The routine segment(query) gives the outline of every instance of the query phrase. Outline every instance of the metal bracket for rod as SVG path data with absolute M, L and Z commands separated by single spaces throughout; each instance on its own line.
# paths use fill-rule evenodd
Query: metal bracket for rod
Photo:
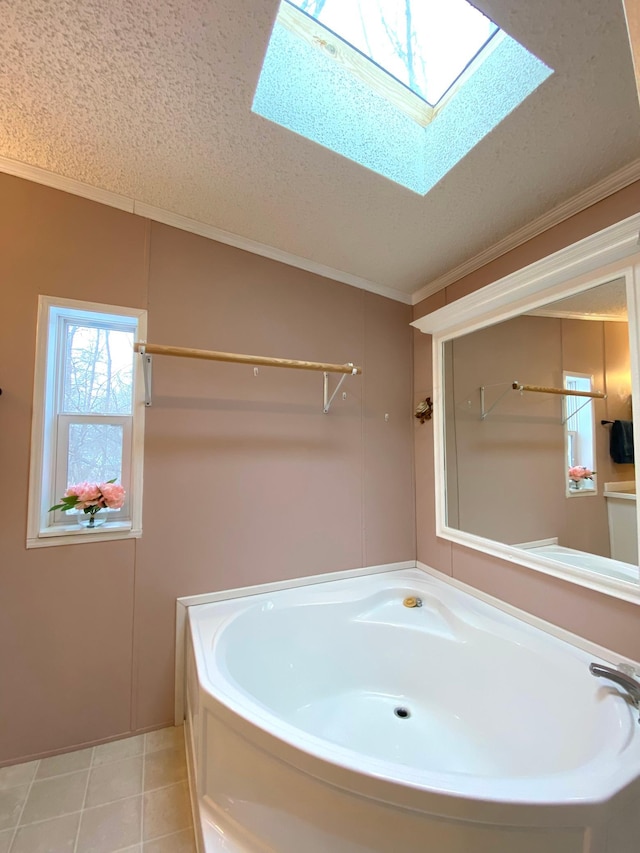
M 480 396 L 481 412 L 480 419 L 483 420 L 493 411 L 498 404 L 508 393 L 511 389 L 511 387 L 507 388 L 495 401 L 490 407 L 491 408 L 485 410 L 485 386 L 480 386 Z
M 583 408 L 591 403 L 593 401 L 590 399 L 588 399 L 574 411 L 570 414 L 563 417 L 562 421 L 562 425 L 566 424 L 570 418 L 577 414 Z M 566 403 L 567 399 L 565 396 L 565 412 L 566 410 Z
M 348 363 L 348 366 L 352 368 L 351 374 L 343 373 L 330 397 L 329 396 L 329 372 L 323 372 L 324 382 L 323 407 L 323 411 L 326 415 L 329 411 L 332 403 L 336 395 L 340 389 L 347 375 L 357 375 L 357 370 L 352 363 Z
M 142 358 L 145 393 L 145 407 L 152 407 L 152 356 L 146 353 L 145 345 L 141 344 L 138 351 Z

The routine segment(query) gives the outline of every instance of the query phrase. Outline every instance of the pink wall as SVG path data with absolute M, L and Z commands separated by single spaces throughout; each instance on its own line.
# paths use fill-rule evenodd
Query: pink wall
M 640 619 L 638 606 L 531 571 L 448 542 L 435 536 L 433 448 L 433 428 L 430 421 L 422 425 L 414 424 L 416 464 L 416 499 L 418 560 L 511 604 L 618 652 L 640 661 Z M 640 182 L 624 189 L 454 283 L 442 291 L 414 306 L 414 318 L 420 317 L 587 236 L 640 211 Z M 432 393 L 431 338 L 416 331 L 414 335 L 414 362 L 416 397 L 423 397 Z
M 516 380 L 533 384 L 556 386 L 562 383 L 561 348 L 561 320 L 554 318 L 525 316 L 512 319 L 458 338 L 449 344 L 453 355 L 449 392 L 455 399 L 455 446 L 447 445 L 447 458 L 457 458 L 458 527 L 462 530 L 510 544 L 562 535 L 565 497 L 564 444 L 560 398 L 533 394 L 521 396 L 509 390 L 509 382 Z M 480 386 L 486 386 L 486 407 L 496 406 L 484 420 L 480 419 Z
M 3 366 L 0 403 L 0 536 L 2 556 L 0 610 L 0 762 L 14 761 L 169 723 L 173 715 L 174 609 L 177 596 L 415 558 L 411 384 L 412 340 L 408 306 L 39 185 L 0 174 L 0 362 Z M 144 532 L 142 540 L 25 550 L 26 512 L 37 299 L 39 293 L 148 308 L 150 342 L 363 365 L 364 376 L 345 379 L 346 400 L 337 399 L 329 416 L 322 413 L 322 374 L 261 368 L 256 378 L 252 367 L 155 357 L 154 402 L 146 414 Z

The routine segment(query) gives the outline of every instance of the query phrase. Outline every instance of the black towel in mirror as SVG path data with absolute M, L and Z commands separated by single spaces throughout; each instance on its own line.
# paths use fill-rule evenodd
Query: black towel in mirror
M 614 462 L 619 463 L 634 463 L 633 421 L 624 420 L 615 420 L 611 428 L 610 441 L 610 455 Z

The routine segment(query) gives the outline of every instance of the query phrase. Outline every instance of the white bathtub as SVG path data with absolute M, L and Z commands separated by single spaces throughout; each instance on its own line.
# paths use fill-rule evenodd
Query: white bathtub
M 230 600 L 188 608 L 186 717 L 192 792 L 199 811 L 200 848 L 215 853 L 418 853 L 637 853 L 640 828 L 640 727 L 637 713 L 614 685 L 589 675 L 589 655 L 414 568 Z M 419 595 L 424 606 L 409 610 L 401 602 L 408 595 Z
M 621 561 L 603 557 L 578 550 L 555 544 L 531 545 L 515 546 L 524 548 L 530 552 L 564 564 L 587 570 L 597 574 L 636 584 L 638 583 L 639 567 Z

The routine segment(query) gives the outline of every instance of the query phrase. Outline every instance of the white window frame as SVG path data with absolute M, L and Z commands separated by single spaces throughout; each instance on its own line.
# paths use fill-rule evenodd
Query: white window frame
M 66 414 L 58 413 L 55 417 L 57 422 L 53 480 L 55 487 L 52 505 L 58 502 L 60 497 L 66 489 L 66 480 L 69 434 L 71 425 L 86 423 L 101 423 L 108 425 L 121 426 L 123 430 L 122 467 L 120 482 L 127 485 L 127 492 L 124 505 L 120 510 L 108 510 L 108 517 L 110 521 L 123 519 L 130 520 L 130 507 L 132 443 L 132 416 L 100 415 Z M 66 514 L 61 511 L 56 511 L 51 514 L 54 524 L 64 523 L 65 518 L 72 519 L 76 510 Z
M 573 398 L 578 400 L 579 411 L 575 412 L 573 416 L 583 414 L 583 419 L 589 419 L 591 427 L 589 436 L 569 429 L 569 422 L 571 417 L 569 413 L 569 397 L 565 397 L 563 408 L 564 413 L 565 465 L 569 459 L 569 446 L 570 442 L 569 435 L 572 433 L 577 436 L 579 446 L 586 441 L 590 444 L 588 452 L 581 452 L 579 461 L 571 464 L 583 465 L 593 470 L 595 466 L 596 455 L 595 436 L 595 417 L 593 399 Z M 591 480 L 583 480 L 577 489 L 571 489 L 565 467 L 566 491 L 566 497 L 571 498 L 581 496 L 594 496 L 598 494 L 597 481 L 597 471 Z M 593 375 L 569 370 L 564 370 L 563 375 L 563 387 L 567 388 L 567 381 L 574 379 L 588 380 L 589 385 L 588 390 L 592 392 L 594 383 Z
M 82 314 L 108 315 L 129 320 L 136 340 L 146 340 L 147 310 L 45 296 L 39 298 L 36 345 L 26 548 L 30 548 L 141 537 L 142 533 L 143 452 L 144 448 L 144 384 L 141 359 L 134 359 L 132 412 L 130 440 L 126 438 L 123 445 L 123 473 L 128 473 L 129 487 L 123 512 L 109 513 L 110 518 L 98 528 L 90 529 L 79 526 L 75 517 L 67 518 L 61 513 L 49 513 L 49 508 L 62 496 L 54 493 L 60 478 L 60 453 L 70 423 L 81 422 L 86 416 L 60 413 L 56 378 L 60 369 L 60 353 L 56 351 L 57 334 L 54 327 L 67 316 L 82 319 Z M 108 416 L 104 422 L 114 423 L 124 421 L 121 416 Z

